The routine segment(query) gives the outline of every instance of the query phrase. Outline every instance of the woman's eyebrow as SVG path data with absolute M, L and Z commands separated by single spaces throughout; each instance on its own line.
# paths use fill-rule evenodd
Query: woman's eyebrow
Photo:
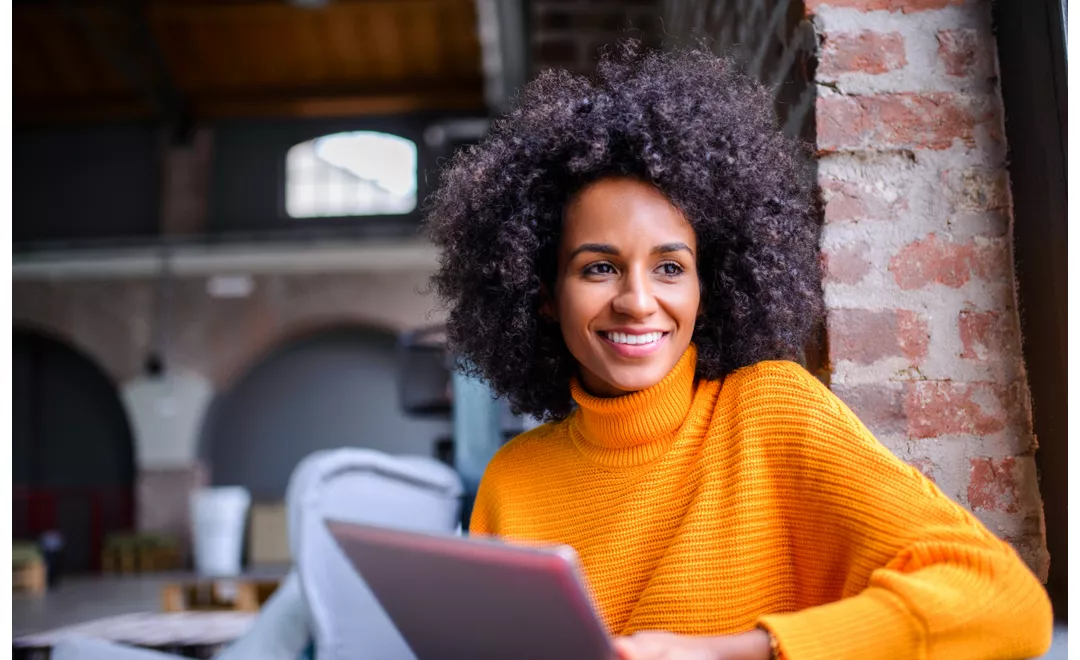
M 592 252 L 606 254 L 615 256 L 619 255 L 619 250 L 614 246 L 609 244 L 593 243 L 585 243 L 580 245 L 571 252 L 569 258 L 572 259 L 579 254 L 587 252 Z
M 694 256 L 694 252 L 687 244 L 680 242 L 673 243 L 670 243 L 659 245 L 653 248 L 652 253 L 657 254 L 676 252 L 685 250 Z

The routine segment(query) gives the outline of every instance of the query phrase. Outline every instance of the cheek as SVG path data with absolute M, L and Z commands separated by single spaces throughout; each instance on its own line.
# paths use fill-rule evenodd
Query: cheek
M 603 312 L 604 304 L 603 296 L 595 288 L 569 285 L 560 290 L 559 316 L 564 335 L 575 336 L 587 335 L 591 332 L 589 325 Z
M 677 315 L 679 321 L 682 326 L 688 326 L 692 329 L 695 324 L 700 311 L 701 299 L 702 297 L 698 283 L 695 281 L 692 286 L 687 286 L 682 295 L 676 300 L 672 300 L 673 314 Z

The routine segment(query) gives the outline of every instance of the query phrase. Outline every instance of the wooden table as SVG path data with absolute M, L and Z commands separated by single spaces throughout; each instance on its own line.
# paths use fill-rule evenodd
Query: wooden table
M 196 611 L 184 612 L 137 613 L 105 618 L 41 633 L 16 637 L 13 641 L 14 658 L 48 658 L 50 649 L 63 639 L 70 637 L 89 637 L 122 644 L 157 650 L 192 658 L 209 658 L 221 648 L 244 635 L 254 623 L 257 613 L 234 611 Z
M 167 612 L 233 610 L 257 613 L 278 587 L 282 580 L 276 578 L 243 576 L 235 578 L 194 578 L 170 583 L 162 586 L 162 611 Z

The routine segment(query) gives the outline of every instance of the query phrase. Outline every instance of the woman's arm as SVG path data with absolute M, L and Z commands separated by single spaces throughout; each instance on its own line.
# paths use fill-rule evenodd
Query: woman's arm
M 1046 653 L 1052 638 L 1052 613 L 1046 591 L 1012 548 L 989 532 L 974 516 L 947 497 L 918 471 L 900 461 L 878 442 L 841 401 L 807 374 L 811 408 L 806 427 L 807 437 L 789 450 L 791 463 L 798 466 L 803 487 L 788 512 L 801 566 L 826 566 L 841 572 L 849 596 L 831 604 L 761 617 L 760 624 L 773 633 L 786 660 L 863 658 L 917 658 L 959 660 L 966 658 L 1031 658 Z

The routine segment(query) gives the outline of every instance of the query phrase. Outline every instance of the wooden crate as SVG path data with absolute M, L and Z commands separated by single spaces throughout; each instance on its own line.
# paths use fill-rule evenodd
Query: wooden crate
M 106 573 L 140 573 L 160 571 L 174 571 L 180 568 L 179 550 L 173 540 L 154 535 L 119 534 L 110 536 L 106 541 L 102 553 L 102 570 Z
M 35 593 L 43 593 L 47 587 L 47 572 L 46 565 L 37 544 L 31 541 L 15 540 L 12 545 L 13 575 L 12 574 L 13 590 L 28 591 Z
M 230 610 L 234 611 L 257 612 L 271 596 L 280 584 L 279 579 L 253 578 L 237 578 L 233 579 L 217 579 L 195 580 L 167 584 L 162 589 L 162 611 L 166 612 Z
M 43 593 L 46 589 L 46 583 L 47 579 L 46 566 L 43 560 L 37 559 L 17 565 L 13 565 L 13 574 L 12 578 L 13 590 L 24 591 L 28 591 L 32 593 Z

